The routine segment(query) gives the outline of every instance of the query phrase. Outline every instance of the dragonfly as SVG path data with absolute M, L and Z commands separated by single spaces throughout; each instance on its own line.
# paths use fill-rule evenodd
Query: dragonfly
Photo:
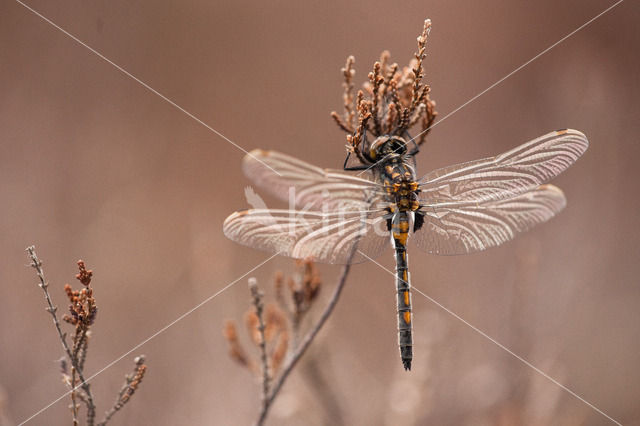
M 254 150 L 243 158 L 243 172 L 257 185 L 273 195 L 292 204 L 289 209 L 273 209 L 261 208 L 237 211 L 229 216 L 223 224 L 223 232 L 229 239 L 244 245 L 300 259 L 311 258 L 317 262 L 333 264 L 359 263 L 374 259 L 391 246 L 395 252 L 398 336 L 400 355 L 405 370 L 410 370 L 413 357 L 413 323 L 407 245 L 410 241 L 423 252 L 439 255 L 458 255 L 476 252 L 500 245 L 538 224 L 550 219 L 565 207 L 566 200 L 562 190 L 546 182 L 572 165 L 588 148 L 588 140 L 581 131 L 566 129 L 548 133 L 497 156 L 463 163 L 435 170 L 420 177 L 416 174 L 415 157 L 419 148 L 409 136 L 381 135 L 365 146 L 358 166 L 349 166 L 349 155 L 342 170 L 323 169 L 276 151 Z M 362 170 L 356 176 L 351 170 Z

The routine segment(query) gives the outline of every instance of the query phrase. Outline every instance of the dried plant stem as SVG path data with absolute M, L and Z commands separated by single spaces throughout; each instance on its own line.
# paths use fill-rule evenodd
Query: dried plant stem
M 372 72 L 368 73 L 368 81 L 361 90 L 357 92 L 355 100 L 355 109 L 346 109 L 355 115 L 352 121 L 341 118 L 337 112 L 330 113 L 338 127 L 346 133 L 348 160 L 353 156 L 362 164 L 357 165 L 355 161 L 350 161 L 350 169 L 356 169 L 360 166 L 370 164 L 370 159 L 367 154 L 372 142 L 378 137 L 396 135 L 402 138 L 411 137 L 408 133 L 414 126 L 420 124 L 422 130 L 414 142 L 419 146 L 425 142 L 425 138 L 436 118 L 435 103 L 429 96 L 430 86 L 424 82 L 424 66 L 428 38 L 431 28 L 431 21 L 426 19 L 421 34 L 417 38 L 418 49 L 407 67 L 399 68 L 397 63 L 389 64 L 390 56 L 389 51 L 383 51 L 378 62 L 374 63 Z M 347 61 L 347 66 L 341 70 L 346 77 L 356 75 L 352 66 L 354 61 L 351 56 Z M 345 86 L 350 88 L 344 98 L 352 100 L 352 81 L 348 78 Z M 345 69 L 351 70 L 348 74 Z
M 257 285 L 257 282 L 255 278 L 249 278 L 249 286 L 253 301 L 254 306 L 256 310 L 256 315 L 258 320 L 259 342 L 258 342 L 261 354 L 262 374 L 262 395 L 263 407 L 268 398 L 270 385 L 270 376 L 268 359 L 265 334 L 264 311 L 264 305 L 262 301 L 262 294 Z
M 339 127 L 344 131 L 349 134 L 353 132 L 353 130 L 347 125 L 345 121 L 344 122 L 340 116 L 339 116 L 337 112 L 333 111 L 332 110 L 331 116 Z
M 123 405 L 121 401 L 123 397 L 128 389 L 128 383 L 125 383 L 119 392 L 117 396 L 116 401 L 112 407 L 106 412 L 103 421 L 99 422 L 97 426 L 103 426 L 120 410 Z
M 139 356 L 134 359 L 135 365 L 133 373 L 125 376 L 125 382 L 118 394 L 113 406 L 105 413 L 105 417 L 96 426 L 105 426 L 116 413 L 123 408 L 123 406 L 129 402 L 131 397 L 138 387 L 146 371 L 146 365 L 144 365 L 145 357 L 143 356 Z
M 274 383 L 273 387 L 270 393 L 263 403 L 261 411 L 255 425 L 259 426 L 263 425 L 271 406 L 289 375 L 299 360 L 310 345 L 331 314 L 334 308 L 337 303 L 351 267 L 350 262 L 356 251 L 357 245 L 356 243 L 348 259 L 347 263 L 343 268 L 334 291 L 328 303 L 317 322 L 313 326 L 311 330 L 307 333 L 286 363 L 279 377 Z
M 74 389 L 73 388 L 71 392 L 72 410 L 72 422 L 73 426 L 78 426 L 78 417 L 77 419 L 78 411 L 78 406 L 76 402 L 76 393 Z M 72 373 L 71 378 L 71 387 L 75 386 L 76 378 L 76 370 L 72 365 L 71 369 Z
M 82 369 L 78 364 L 77 359 L 68 345 L 66 339 L 66 333 L 63 333 L 57 315 L 57 307 L 54 306 L 48 290 L 48 284 L 45 279 L 41 261 L 38 258 L 35 252 L 35 246 L 31 246 L 26 249 L 32 262 L 31 265 L 35 270 L 40 282 L 39 285 L 43 290 L 47 304 L 46 310 L 50 313 L 64 350 L 72 365 L 72 379 L 71 383 L 72 391 L 72 402 L 73 418 L 74 424 L 77 424 L 77 407 L 75 399 L 75 392 L 77 389 L 75 382 L 75 375 L 76 373 L 81 382 L 80 386 L 85 394 L 81 396 L 81 400 L 86 401 L 87 411 L 87 426 L 93 426 L 95 417 L 95 406 L 91 392 L 89 383 L 85 380 Z
M 382 76 L 380 76 L 381 64 L 380 62 L 375 62 L 373 72 L 369 74 L 369 78 L 372 86 L 372 107 L 371 112 L 373 119 L 374 125 L 374 129 L 377 134 L 381 134 L 382 130 L 379 119 L 380 87 L 384 80 Z
M 410 112 L 412 113 L 429 90 L 427 85 L 424 89 L 423 93 L 423 87 L 421 83 L 423 76 L 423 68 L 422 64 L 425 57 L 427 39 L 431 28 L 431 21 L 428 19 L 424 21 L 423 33 L 418 38 L 418 51 L 415 53 L 416 65 L 413 69 L 413 74 L 412 101 L 410 107 Z
M 353 77 L 355 73 L 353 66 L 356 59 L 352 56 L 348 56 L 345 66 L 342 70 L 344 78 L 343 88 L 344 87 L 343 101 L 344 105 L 344 120 L 348 133 L 353 133 L 354 129 L 356 113 L 354 109 L 354 102 L 353 89 L 354 91 Z

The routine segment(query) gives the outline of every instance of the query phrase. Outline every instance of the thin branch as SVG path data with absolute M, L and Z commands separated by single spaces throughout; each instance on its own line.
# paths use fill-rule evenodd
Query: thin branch
M 252 297 L 258 321 L 259 341 L 259 346 L 261 354 L 263 391 L 262 396 L 263 404 L 265 404 L 269 395 L 270 379 L 269 366 L 266 345 L 265 331 L 264 314 L 263 316 L 264 309 L 264 305 L 262 301 L 262 294 L 257 284 L 257 280 L 254 278 L 249 278 L 249 287 Z
M 31 246 L 26 249 L 32 262 L 31 266 L 35 269 L 40 282 L 39 285 L 42 289 L 48 306 L 46 310 L 50 313 L 62 344 L 64 350 L 72 365 L 73 369 L 78 376 L 81 382 L 80 386 L 85 393 L 87 409 L 87 420 L 88 426 L 93 426 L 95 415 L 95 406 L 91 392 L 89 383 L 85 380 L 82 370 L 78 364 L 76 359 L 66 340 L 66 334 L 62 332 L 60 323 L 57 317 L 57 307 L 54 306 L 48 290 L 48 284 L 45 279 L 41 261 L 37 256 L 35 252 L 35 246 Z M 72 380 L 72 399 L 74 414 L 76 410 L 75 401 L 73 394 L 78 388 Z
M 140 384 L 143 378 L 147 368 L 144 363 L 145 359 L 144 354 L 135 358 L 134 361 L 135 365 L 134 370 L 130 375 L 125 375 L 125 382 L 123 386 L 120 390 L 112 407 L 106 412 L 103 420 L 99 422 L 97 426 L 105 426 L 116 413 L 124 407 L 128 403 Z
M 346 61 L 345 67 L 341 70 L 344 77 L 344 81 L 343 85 L 344 89 L 343 99 L 344 107 L 344 122 L 346 123 L 345 128 L 348 133 L 353 133 L 354 129 L 356 112 L 354 108 L 354 102 L 353 89 L 354 91 L 353 77 L 355 74 L 353 67 L 355 60 L 354 56 L 349 56 Z
M 376 136 L 380 135 L 382 132 L 379 116 L 380 90 L 380 85 L 383 83 L 384 79 L 380 74 L 381 66 L 381 62 L 375 62 L 373 72 L 369 73 L 368 77 L 370 81 L 372 89 L 372 107 L 371 112 L 374 124 L 374 129 Z
M 435 102 L 428 97 L 428 94 L 426 98 L 425 108 L 426 108 L 425 112 L 422 116 L 422 131 L 419 136 L 418 146 L 421 146 L 425 141 L 425 139 L 429 133 L 438 114 L 438 113 L 435 109 Z
M 86 360 L 87 353 L 88 343 L 89 332 L 85 332 L 85 337 L 81 346 L 80 347 L 78 359 L 78 363 L 81 369 L 84 369 L 84 365 Z
M 426 55 L 425 51 L 428 37 L 431 27 L 431 23 L 430 18 L 424 21 L 423 33 L 418 38 L 418 51 L 415 53 L 416 65 L 413 70 L 413 75 L 412 98 L 410 107 L 410 111 L 413 112 L 418 105 L 422 94 L 421 91 L 422 87 L 421 82 L 424 76 L 423 71 L 423 62 Z
M 241 365 L 249 369 L 249 370 L 253 370 L 252 362 L 247 355 L 245 351 L 238 338 L 238 336 L 235 322 L 231 320 L 227 320 L 224 325 L 223 334 L 225 338 L 229 343 L 229 353 L 230 357 Z
M 72 408 L 72 422 L 73 426 L 78 426 L 78 406 L 76 400 L 76 395 L 80 395 L 80 393 L 77 394 L 75 390 L 76 382 L 76 369 L 72 365 L 71 370 L 72 372 L 70 386 L 72 388 L 71 392 Z
M 338 280 L 337 285 L 325 309 L 317 322 L 309 332 L 303 339 L 283 368 L 283 370 L 279 377 L 274 383 L 272 390 L 262 407 L 261 411 L 255 425 L 260 426 L 264 424 L 269 410 L 274 401 L 287 378 L 299 360 L 310 345 L 331 314 L 334 308 L 337 303 L 351 267 L 350 263 L 357 249 L 357 244 L 355 244 L 345 265 Z
M 331 111 L 331 116 L 334 120 L 338 126 L 340 128 L 347 133 L 353 133 L 353 131 L 348 124 L 346 124 L 336 111 Z

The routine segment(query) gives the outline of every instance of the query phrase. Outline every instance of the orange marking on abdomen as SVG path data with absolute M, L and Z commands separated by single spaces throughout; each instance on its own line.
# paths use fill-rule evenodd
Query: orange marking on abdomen
M 395 240 L 396 240 L 403 245 L 406 245 L 408 236 L 408 233 L 406 232 L 393 232 L 393 236 Z
M 404 300 L 405 306 L 409 306 L 410 300 L 410 298 L 409 291 L 404 291 Z
M 403 317 L 404 315 L 404 320 L 406 324 L 410 324 L 411 322 L 411 313 L 407 311 L 408 312 L 404 312 Z

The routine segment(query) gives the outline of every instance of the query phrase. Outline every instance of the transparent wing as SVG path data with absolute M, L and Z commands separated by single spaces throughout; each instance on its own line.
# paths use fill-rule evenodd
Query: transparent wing
M 514 238 L 517 233 L 526 231 L 535 225 L 546 221 L 564 208 L 566 201 L 562 191 L 557 187 L 547 184 L 509 199 L 465 204 L 461 202 L 437 204 L 424 209 L 426 213 L 424 225 L 414 234 L 412 239 L 417 246 L 428 253 L 443 255 L 465 254 L 482 250 L 499 245 Z
M 479 202 L 507 199 L 527 191 L 534 189 L 565 170 L 585 152 L 588 146 L 588 142 L 584 134 L 578 131 L 569 129 L 549 133 L 524 144 L 498 156 L 451 166 L 431 172 L 420 180 L 420 199 L 423 204 L 432 205 L 441 202 Z
M 360 212 L 346 211 L 335 213 L 308 212 L 289 210 L 255 209 L 233 213 L 224 221 L 223 232 L 228 238 L 241 244 L 275 253 L 279 252 L 294 258 L 305 258 L 310 257 L 319 262 L 337 264 L 343 264 L 348 262 L 352 248 L 357 244 L 357 249 L 373 259 L 378 256 L 391 244 L 384 216 L 385 210 L 377 210 Z M 350 263 L 365 262 L 367 258 L 356 252 Z
M 380 185 L 374 181 L 340 172 L 320 168 L 284 154 L 273 151 L 253 150 L 243 158 L 243 171 L 255 183 L 280 199 L 288 201 L 290 196 L 290 188 L 294 188 L 295 202 L 295 207 L 299 209 L 334 211 L 338 209 L 355 210 L 366 210 L 372 199 L 380 194 Z

